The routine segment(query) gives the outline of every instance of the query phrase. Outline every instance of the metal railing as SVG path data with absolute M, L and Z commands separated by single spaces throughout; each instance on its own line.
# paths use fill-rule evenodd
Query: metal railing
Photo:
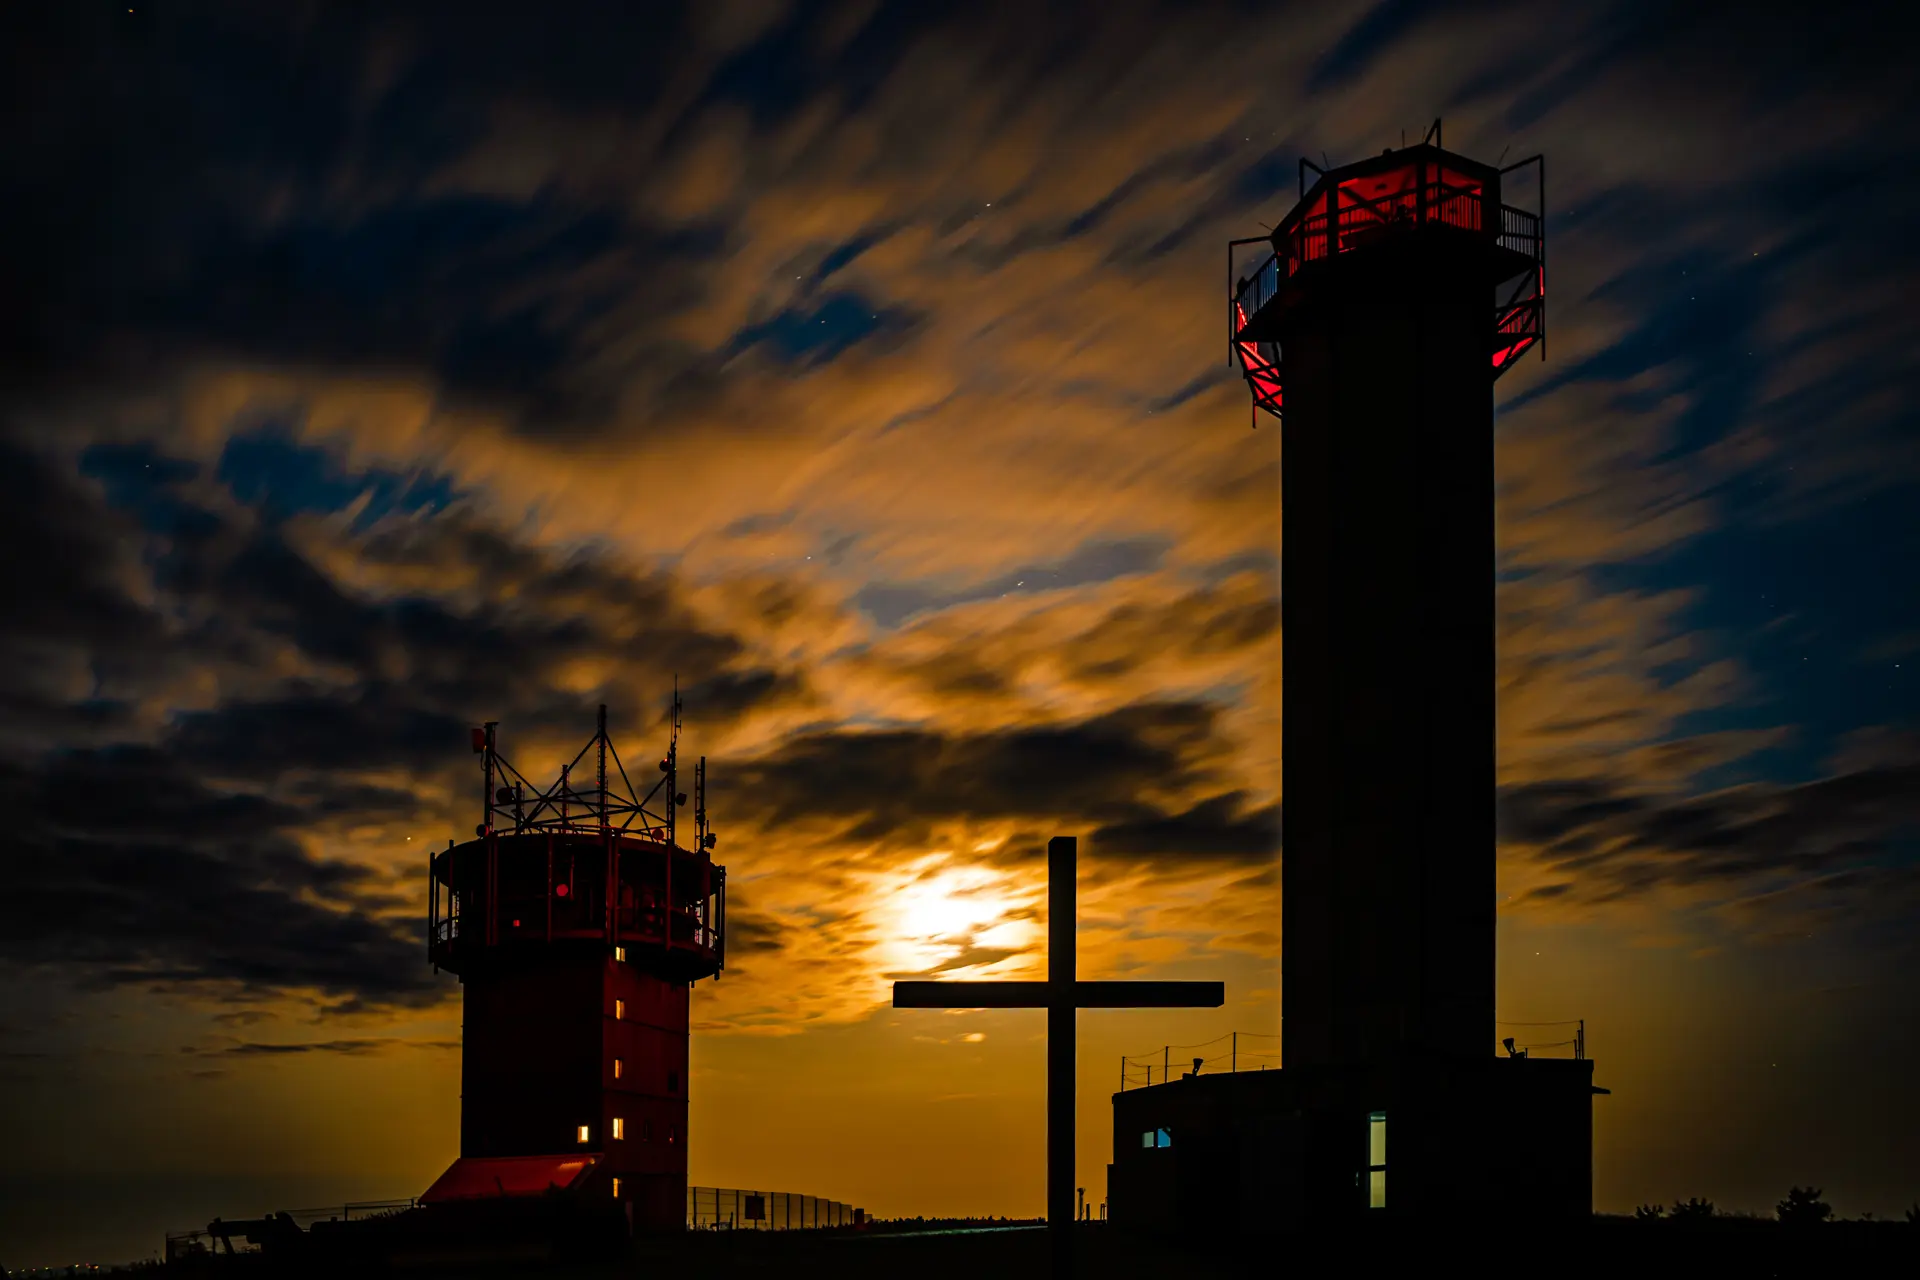
M 1164 1045 L 1160 1055 L 1124 1055 L 1121 1060 L 1121 1092 L 1133 1087 L 1147 1087 L 1193 1073 L 1229 1073 L 1277 1068 L 1280 1064 L 1277 1034 L 1230 1032 L 1206 1042 L 1188 1045 Z M 1172 1059 L 1172 1049 L 1183 1050 L 1182 1059 Z
M 841 1202 L 794 1193 L 688 1186 L 686 1224 L 688 1230 L 793 1230 L 839 1228 L 865 1224 L 866 1211 Z
M 1584 1019 L 1538 1022 L 1518 1022 L 1496 1021 L 1495 1026 L 1502 1031 L 1518 1028 L 1524 1033 L 1529 1030 L 1553 1034 L 1553 1029 L 1572 1028 L 1571 1038 L 1551 1041 L 1522 1040 L 1519 1035 L 1502 1038 L 1501 1047 L 1510 1056 L 1570 1057 L 1576 1060 L 1584 1060 L 1586 1056 L 1586 1041 Z M 1542 1053 L 1541 1050 L 1566 1050 L 1566 1053 Z

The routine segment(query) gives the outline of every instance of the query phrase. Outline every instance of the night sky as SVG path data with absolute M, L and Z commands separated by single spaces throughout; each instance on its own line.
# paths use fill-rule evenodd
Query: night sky
M 1083 1014 L 1079 1183 L 1101 1199 L 1120 1058 L 1242 1031 L 1243 1056 L 1279 1046 L 1279 438 L 1225 362 L 1223 246 L 1286 213 L 1301 156 L 1350 162 L 1444 122 L 1448 146 L 1486 160 L 1548 155 L 1549 352 L 1499 381 L 1500 1019 L 1584 1019 L 1596 1073 L 1596 1208 L 1697 1195 L 1756 1212 L 1810 1181 L 1846 1216 L 1892 1216 L 1920 1196 L 1920 570 L 1920 388 L 1909 309 L 1920 295 L 1920 154 L 1910 37 L 1871 8 L 1723 4 L 903 5 L 192 5 L 10 4 L 0 32 L 0 546 L 7 548 L 0 627 L 0 1263 L 130 1259 L 209 1217 L 421 1192 L 457 1153 L 459 985 L 424 959 L 425 854 L 479 819 L 468 726 L 493 718 L 515 763 L 542 778 L 589 737 L 600 701 L 631 757 L 658 752 L 676 674 L 732 879 L 728 972 L 695 990 L 690 1175 L 697 1184 L 796 1190 L 895 1214 L 1041 1211 L 1044 1020 L 1034 1013 L 893 1013 L 893 978 L 1039 976 L 1045 837 L 1082 835 L 1082 975 L 1226 979 L 1224 1010 Z

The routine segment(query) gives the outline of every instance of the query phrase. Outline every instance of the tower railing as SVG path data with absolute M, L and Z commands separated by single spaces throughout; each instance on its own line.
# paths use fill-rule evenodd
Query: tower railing
M 1243 1071 L 1259 1071 L 1277 1068 L 1281 1065 L 1278 1034 L 1268 1033 L 1229 1032 L 1208 1041 L 1185 1045 L 1164 1045 L 1160 1054 L 1124 1055 L 1121 1060 L 1120 1092 L 1131 1088 L 1146 1087 L 1195 1074 L 1231 1074 Z M 1182 1049 L 1183 1057 L 1176 1059 L 1171 1057 L 1174 1049 Z

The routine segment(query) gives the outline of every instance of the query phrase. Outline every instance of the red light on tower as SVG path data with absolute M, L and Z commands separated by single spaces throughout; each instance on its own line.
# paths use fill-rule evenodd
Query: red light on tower
M 1291 373 L 1282 336 L 1291 315 L 1334 275 L 1353 275 L 1338 265 L 1348 254 L 1406 251 L 1416 243 L 1455 239 L 1458 251 L 1475 252 L 1488 303 L 1483 324 L 1490 382 L 1508 370 L 1527 350 L 1544 343 L 1544 161 L 1539 155 L 1499 170 L 1442 149 L 1437 121 L 1426 142 L 1327 172 L 1302 159 L 1300 200 L 1270 236 L 1230 241 L 1229 348 L 1250 388 L 1253 409 L 1282 418 L 1283 388 Z M 1502 203 L 1502 180 L 1526 168 L 1537 168 L 1535 210 Z M 1270 246 L 1248 273 L 1234 277 L 1235 251 L 1249 245 Z M 1358 306 L 1381 301 L 1361 295 L 1349 299 Z M 1319 175 L 1309 190 L 1305 180 L 1308 168 Z

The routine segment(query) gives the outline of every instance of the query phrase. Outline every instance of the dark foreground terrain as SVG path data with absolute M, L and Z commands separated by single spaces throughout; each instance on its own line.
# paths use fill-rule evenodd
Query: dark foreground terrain
M 1480 1273 L 1654 1280 L 1661 1277 L 1820 1277 L 1920 1274 L 1920 1228 L 1905 1223 L 1845 1222 L 1791 1229 L 1769 1221 L 1726 1218 L 1700 1223 L 1647 1222 L 1597 1217 L 1587 1229 L 1545 1236 L 1495 1226 L 1456 1232 L 1397 1235 L 1382 1231 L 1251 1241 L 1142 1239 L 1095 1222 L 1078 1227 L 1078 1275 L 1094 1280 L 1266 1275 L 1427 1276 Z M 515 1249 L 516 1258 L 462 1249 L 388 1259 L 205 1258 L 169 1270 L 193 1277 L 296 1275 L 371 1280 L 377 1276 L 496 1280 L 607 1280 L 659 1276 L 682 1280 L 814 1276 L 845 1280 L 1040 1280 L 1050 1274 L 1048 1238 L 1044 1228 L 957 1226 L 946 1229 L 749 1233 L 704 1232 L 635 1241 L 614 1257 L 558 1261 L 536 1249 Z

